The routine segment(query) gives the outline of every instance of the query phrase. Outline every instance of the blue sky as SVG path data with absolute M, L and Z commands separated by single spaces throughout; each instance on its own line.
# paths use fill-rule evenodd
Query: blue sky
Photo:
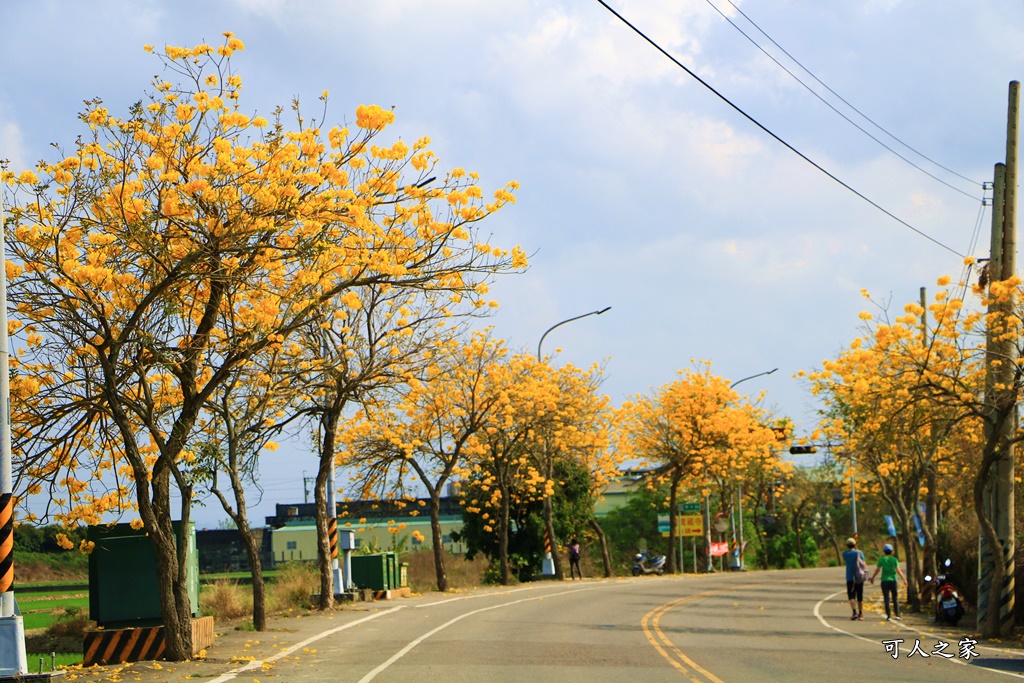
M 498 281 L 493 291 L 501 306 L 491 323 L 514 347 L 534 351 L 543 330 L 566 318 L 611 305 L 611 312 L 562 326 L 545 340 L 545 352 L 561 348 L 560 362 L 607 364 L 605 389 L 615 403 L 668 381 L 693 358 L 710 360 L 716 373 L 735 379 L 779 367 L 775 374 L 745 383 L 743 391 L 766 391 L 766 403 L 810 431 L 815 404 L 795 374 L 833 356 L 857 335 L 862 287 L 899 308 L 942 275 L 960 276 L 962 258 L 914 233 L 844 189 L 761 131 L 639 38 L 595 0 L 381 0 L 374 2 L 276 0 L 40 2 L 0 3 L 0 155 L 19 169 L 51 156 L 50 142 L 73 143 L 81 101 L 99 96 L 118 114 L 139 98 L 161 66 L 142 46 L 220 41 L 221 32 L 234 31 L 248 46 L 233 61 L 245 84 L 241 105 L 265 115 L 297 96 L 313 106 L 322 90 L 331 90 L 330 122 L 352 121 L 357 104 L 394 105 L 398 121 L 389 134 L 409 141 L 428 134 L 443 166 L 477 171 L 488 189 L 519 180 L 518 203 L 484 225 L 496 245 L 521 245 L 533 256 L 528 273 Z M 984 182 L 1005 154 L 1007 83 L 1024 75 L 1024 5 L 1014 0 L 967 3 L 946 0 L 734 1 L 758 26 L 842 97 L 904 142 L 964 177 Z M 725 0 L 619 0 L 608 3 L 764 126 L 881 206 L 961 255 L 968 253 L 979 216 L 981 187 L 913 156 L 914 160 L 966 196 L 916 170 L 852 127 L 751 44 L 712 7 L 713 3 L 794 72 L 799 69 Z M 314 471 L 314 460 L 299 441 L 266 457 L 262 476 L 267 493 L 252 517 L 270 514 L 273 503 L 302 500 L 301 470 Z M 820 95 L 868 129 L 870 125 L 820 86 Z M 196 512 L 200 525 L 212 525 L 225 515 L 214 507 Z M 989 225 L 986 211 L 975 256 L 986 256 Z

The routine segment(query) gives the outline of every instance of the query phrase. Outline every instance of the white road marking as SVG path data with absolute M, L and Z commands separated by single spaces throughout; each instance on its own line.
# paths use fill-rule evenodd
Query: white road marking
M 511 606 L 522 603 L 594 589 L 598 586 L 592 586 L 554 593 L 547 593 L 543 595 L 522 599 L 482 608 L 464 613 L 456 617 L 415 639 L 387 660 L 360 679 L 359 683 L 368 683 L 393 664 L 421 643 L 451 625 L 471 616 L 484 612 Z
M 319 633 L 274 654 L 263 660 L 250 661 L 243 666 L 232 670 L 214 679 L 210 679 L 207 683 L 226 683 L 242 673 L 262 667 L 265 662 L 273 662 L 315 642 L 321 639 L 385 615 L 390 614 L 402 609 L 402 605 L 378 612 L 357 620 Z
M 813 612 L 820 623 L 827 628 L 842 634 L 873 644 L 881 644 L 880 641 L 872 640 L 829 624 L 820 613 L 821 605 L 837 596 L 846 593 L 843 591 L 839 591 L 824 598 L 815 604 Z M 947 660 L 960 665 L 969 666 L 1020 679 L 1024 679 L 1024 675 L 969 663 L 958 658 Z M 900 622 L 896 622 L 902 629 L 915 632 L 932 637 L 937 637 L 929 632 L 911 627 Z M 976 649 L 985 649 L 1007 654 L 1008 650 L 979 645 Z M 891 656 L 887 652 L 884 656 Z
M 507 595 L 524 591 L 531 591 L 546 587 L 543 583 L 542 585 L 528 586 L 496 592 L 467 595 L 463 595 L 439 600 L 433 602 L 411 606 L 414 609 L 422 609 L 446 604 L 457 601 Z M 611 583 L 615 583 L 615 579 L 604 579 L 588 581 L 588 586 Z

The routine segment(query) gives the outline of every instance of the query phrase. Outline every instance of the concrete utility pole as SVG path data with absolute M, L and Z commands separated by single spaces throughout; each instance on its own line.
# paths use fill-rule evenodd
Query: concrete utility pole
M 17 610 L 13 587 L 14 577 L 13 546 L 14 515 L 12 458 L 11 445 L 11 419 L 9 377 L 9 345 L 7 320 L 6 271 L 3 267 L 6 263 L 4 230 L 5 214 L 0 203 L 0 676 L 27 674 L 27 658 L 25 645 L 23 617 Z
M 987 515 L 994 524 L 1001 549 L 991 548 L 982 534 L 979 546 L 979 577 L 978 628 L 985 624 L 992 609 L 998 605 L 1000 632 L 1007 636 L 1014 628 L 1014 565 L 1015 543 L 1014 506 L 1014 450 L 1012 442 L 1017 424 L 1016 397 L 1012 389 L 1016 366 L 1016 340 L 999 339 L 990 333 L 986 343 L 986 407 L 991 416 L 1007 399 L 1014 400 L 1010 419 L 1004 420 L 999 437 L 999 450 L 990 472 L 984 500 Z M 1006 163 L 995 165 L 991 259 L 989 263 L 989 282 L 1006 280 L 1016 274 L 1016 240 L 1017 176 L 1019 137 L 1020 82 L 1012 81 L 1009 86 Z M 992 572 L 998 553 L 1002 554 L 1004 577 L 1001 587 L 992 586 Z M 990 306 L 990 312 L 1012 313 L 1016 301 Z M 986 442 L 991 436 L 992 423 L 986 423 Z

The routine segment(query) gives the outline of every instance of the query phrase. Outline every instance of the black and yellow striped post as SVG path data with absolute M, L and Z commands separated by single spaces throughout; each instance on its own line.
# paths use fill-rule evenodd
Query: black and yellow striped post
M 546 529 L 545 528 L 544 547 L 544 558 L 542 564 L 542 575 L 547 576 L 553 576 L 556 574 L 552 551 L 552 541 Z
M 330 552 L 330 557 L 332 562 L 336 562 L 338 557 L 338 538 L 337 517 L 330 517 L 328 521 L 328 532 Z
M 328 476 L 326 496 L 327 502 L 327 515 L 329 551 L 333 589 L 333 595 L 338 595 L 344 592 L 344 582 L 338 558 L 339 543 L 338 530 L 337 490 L 335 479 L 335 468 L 332 463 Z
M 13 552 L 14 534 L 13 496 L 11 493 L 2 493 L 0 497 L 0 593 L 6 594 L 13 591 L 14 569 Z
M 0 516 L 0 608 L 0 676 L 27 674 L 27 664 L 23 619 L 17 612 L 13 589 L 14 568 L 13 564 L 13 474 L 11 446 L 11 424 L 9 350 L 7 315 L 6 269 L 0 266 Z M 7 263 L 3 226 L 5 221 L 4 212 L 0 203 L 0 265 Z

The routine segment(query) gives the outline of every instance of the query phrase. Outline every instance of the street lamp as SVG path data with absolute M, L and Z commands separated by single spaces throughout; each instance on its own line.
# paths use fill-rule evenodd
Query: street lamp
M 557 323 L 546 330 L 542 335 L 538 344 L 537 351 L 537 359 L 539 362 L 542 358 L 542 345 L 545 338 L 551 331 L 560 326 L 579 319 L 594 315 L 600 315 L 608 311 L 611 307 L 610 306 L 602 309 L 593 311 L 567 319 Z M 551 550 L 548 550 L 542 563 L 542 575 L 547 576 L 551 576 L 555 575 L 555 568 Z M 544 500 L 546 511 L 550 503 L 550 499 L 546 497 Z M 553 543 L 554 539 L 548 539 Z
M 602 309 L 593 311 L 564 320 L 548 328 L 542 335 L 538 344 L 537 351 L 537 357 L 539 361 L 542 357 L 541 352 L 543 341 L 548 334 L 556 328 L 570 322 L 584 318 L 593 315 L 600 315 L 611 309 L 610 306 Z
M 778 368 L 774 368 L 774 369 L 755 374 L 741 379 L 731 384 L 730 387 L 734 388 L 743 382 L 758 377 L 772 374 L 778 370 Z
M 742 489 L 740 485 L 737 492 L 738 525 L 739 537 L 739 543 L 737 561 L 738 565 L 738 569 L 742 570 L 744 557 L 743 547 L 744 543 L 743 532 Z M 710 539 L 711 535 L 710 524 L 710 506 L 709 497 L 705 495 L 705 502 L 706 514 L 708 521 L 708 531 L 707 542 L 708 546 L 707 563 L 707 571 L 713 571 L 713 566 L 710 551 Z M 743 382 L 762 376 L 770 375 L 779 369 L 774 367 L 773 369 L 755 374 L 741 379 L 731 384 L 729 388 L 734 388 Z M 735 535 L 733 540 L 736 540 Z

